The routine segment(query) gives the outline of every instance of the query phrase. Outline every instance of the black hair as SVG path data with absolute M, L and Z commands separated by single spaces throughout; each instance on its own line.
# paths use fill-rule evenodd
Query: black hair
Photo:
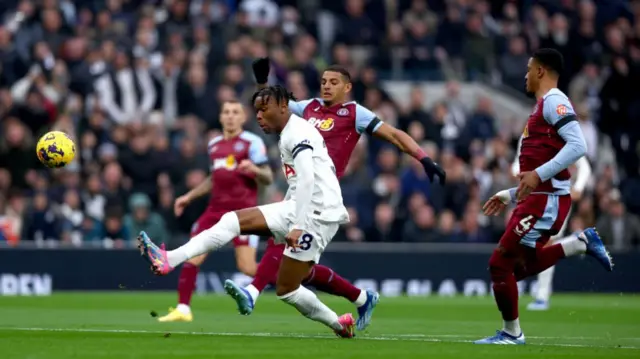
M 562 54 L 558 50 L 550 48 L 543 48 L 534 52 L 532 57 L 541 65 L 554 73 L 559 76 L 562 72 L 564 67 L 564 59 Z
M 325 72 L 329 71 L 330 72 L 336 72 L 341 74 L 344 78 L 347 83 L 351 83 L 351 76 L 349 72 L 345 67 L 338 65 L 332 65 L 328 67 L 323 71 Z
M 274 97 L 277 103 L 280 104 L 284 102 L 288 102 L 289 100 L 296 101 L 296 99 L 291 92 L 282 86 L 277 85 L 275 86 L 269 86 L 261 89 L 254 93 L 251 100 L 251 107 L 255 102 L 256 98 L 261 97 L 263 98 L 263 101 L 267 102 L 270 97 Z

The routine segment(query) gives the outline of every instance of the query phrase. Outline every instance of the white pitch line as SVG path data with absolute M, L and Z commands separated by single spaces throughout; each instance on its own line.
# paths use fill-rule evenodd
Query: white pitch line
M 0 327 L 0 330 L 7 331 L 64 332 L 105 333 L 148 334 L 176 334 L 206 336 L 249 337 L 299 338 L 306 339 L 325 339 L 330 338 L 334 340 L 335 336 L 327 335 L 323 335 L 284 333 L 258 333 L 222 332 L 201 332 L 179 331 L 165 330 L 167 331 L 146 330 L 110 329 L 76 328 L 49 328 L 27 327 Z M 454 343 L 472 343 L 468 340 L 462 340 L 463 336 L 446 336 L 446 340 L 444 336 L 437 336 L 395 335 L 369 336 L 363 335 L 358 337 L 354 340 L 390 341 L 408 341 Z M 527 345 L 559 347 L 597 348 L 620 349 L 631 349 L 638 350 L 640 347 L 632 346 L 608 346 L 555 343 L 536 343 Z

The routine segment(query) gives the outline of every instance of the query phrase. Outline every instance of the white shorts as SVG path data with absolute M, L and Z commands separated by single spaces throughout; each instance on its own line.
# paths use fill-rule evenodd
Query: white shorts
M 295 248 L 287 247 L 284 251 L 284 255 L 302 262 L 313 262 L 318 263 L 321 256 L 326 247 L 331 241 L 339 229 L 340 223 L 332 222 L 326 222 L 313 218 L 309 218 L 303 233 L 298 242 L 301 248 Z M 295 202 L 291 201 L 283 201 L 258 207 L 264 216 L 268 226 L 274 237 L 275 243 L 286 243 L 285 236 L 289 233 L 293 226 L 295 217 Z

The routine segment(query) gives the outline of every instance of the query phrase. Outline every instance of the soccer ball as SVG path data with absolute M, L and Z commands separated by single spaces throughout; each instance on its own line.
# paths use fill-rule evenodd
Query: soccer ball
M 40 138 L 37 144 L 36 149 L 37 156 L 41 163 L 50 168 L 60 168 L 65 166 L 71 162 L 74 159 L 76 150 L 74 142 L 66 133 L 59 131 L 53 131 L 47 133 Z

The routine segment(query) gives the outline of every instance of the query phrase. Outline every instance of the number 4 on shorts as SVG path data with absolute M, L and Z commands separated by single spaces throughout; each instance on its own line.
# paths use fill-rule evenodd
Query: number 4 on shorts
M 522 236 L 530 230 L 532 226 L 531 222 L 533 218 L 533 215 L 529 215 L 521 220 L 515 228 L 514 231 L 517 235 Z

